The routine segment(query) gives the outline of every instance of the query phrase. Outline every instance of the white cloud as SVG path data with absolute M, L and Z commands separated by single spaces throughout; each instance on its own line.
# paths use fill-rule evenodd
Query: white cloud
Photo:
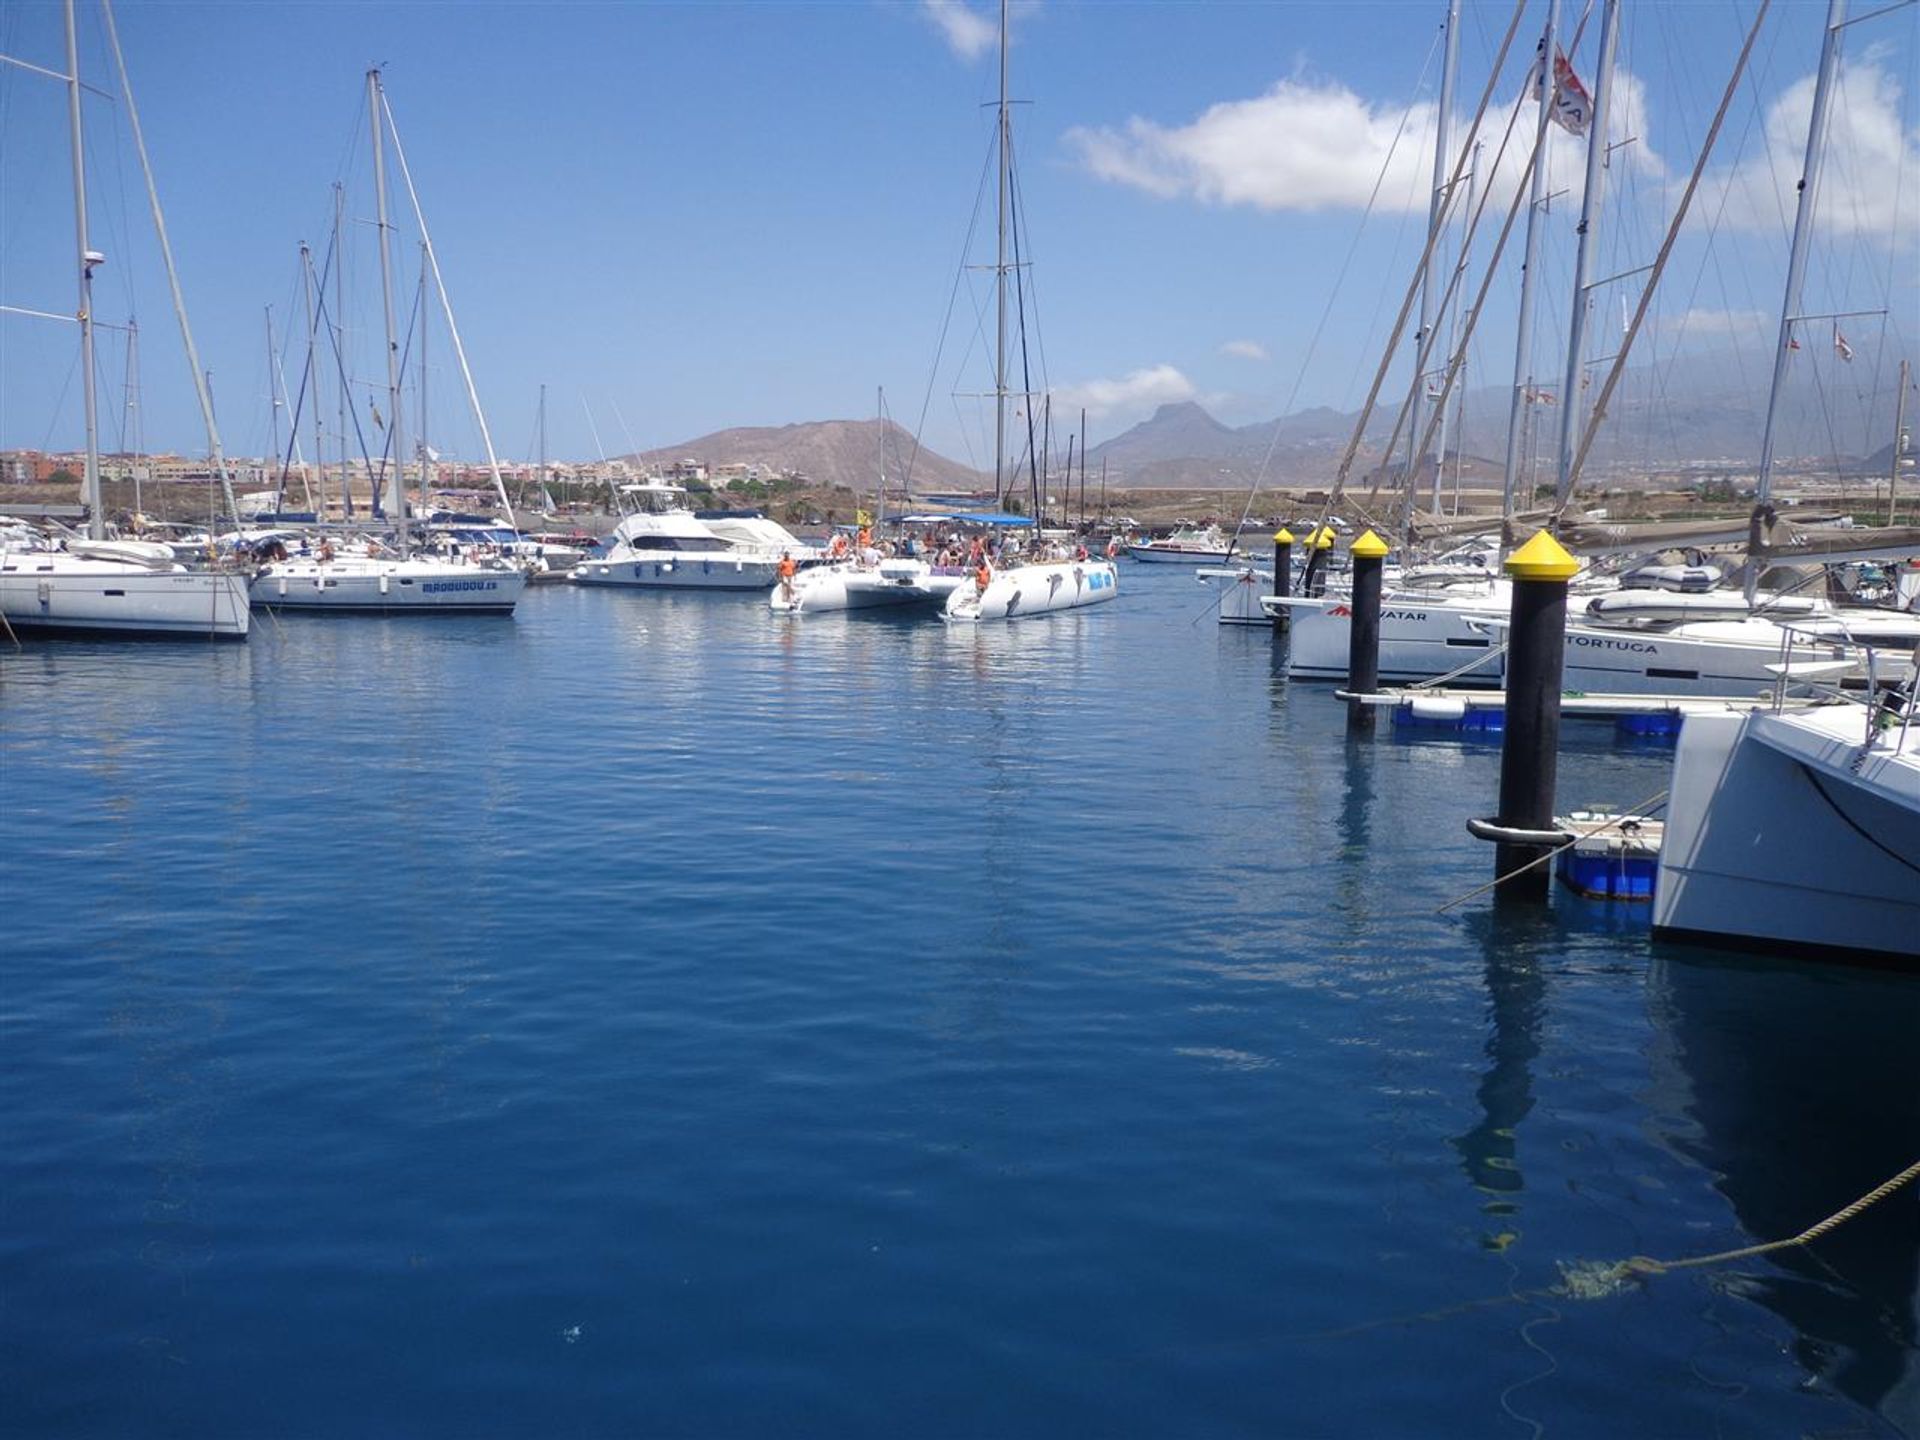
M 1690 340 L 1732 338 L 1747 339 L 1763 333 L 1776 322 L 1762 310 L 1719 310 L 1694 308 L 1687 311 L 1672 323 L 1672 333 L 1678 337 Z
M 1915 197 L 1920 191 L 1920 133 L 1902 129 L 1903 93 L 1900 77 L 1885 64 L 1880 52 L 1870 51 L 1861 58 L 1841 63 L 1834 92 L 1815 213 L 1816 233 L 1829 237 L 1872 235 L 1911 241 L 1920 230 L 1915 224 Z M 1792 222 L 1804 158 L 1815 80 L 1810 74 L 1788 85 L 1767 109 L 1761 151 L 1708 178 L 1702 198 L 1724 189 L 1726 223 L 1742 229 L 1781 235 Z
M 1065 133 L 1065 144 L 1085 168 L 1098 177 L 1168 199 L 1186 197 L 1210 204 L 1298 212 L 1364 208 L 1378 181 L 1377 210 L 1424 213 L 1428 203 L 1438 106 L 1369 101 L 1335 80 L 1284 79 L 1255 98 L 1214 103 L 1188 124 L 1168 126 L 1134 116 L 1121 127 L 1077 127 Z M 1618 139 L 1633 135 L 1637 143 L 1615 153 L 1613 162 L 1658 178 L 1665 164 L 1650 143 L 1645 87 L 1637 77 L 1623 69 L 1617 73 L 1608 131 Z M 1556 188 L 1570 188 L 1577 204 L 1584 166 L 1585 141 L 1549 126 L 1550 173 Z M 1488 212 L 1497 220 L 1523 167 L 1531 132 L 1523 121 L 1508 149 Z M 1489 163 L 1505 123 L 1503 111 L 1483 122 L 1480 138 L 1488 144 Z M 1466 137 L 1467 117 L 1455 118 L 1451 133 L 1456 148 Z
M 1120 378 L 1096 379 L 1060 388 L 1054 392 L 1056 407 L 1070 412 L 1085 407 L 1090 418 L 1098 419 L 1117 414 L 1137 414 L 1165 404 L 1193 400 L 1197 392 L 1192 382 L 1175 366 L 1162 364 L 1135 370 Z
M 997 39 L 997 28 L 994 21 L 978 13 L 962 0 L 922 0 L 922 13 L 938 29 L 949 48 L 961 59 L 971 61 L 978 59 L 993 47 Z
M 1266 348 L 1257 341 L 1249 339 L 1237 339 L 1226 342 L 1220 346 L 1219 353 L 1223 356 L 1254 361 L 1267 361 L 1270 357 Z

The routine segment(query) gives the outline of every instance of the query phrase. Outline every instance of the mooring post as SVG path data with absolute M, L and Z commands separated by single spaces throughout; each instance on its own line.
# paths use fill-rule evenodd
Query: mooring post
M 1291 551 L 1294 539 L 1290 531 L 1283 527 L 1274 534 L 1274 587 L 1272 594 L 1277 597 L 1288 597 L 1291 593 Z M 1289 612 L 1285 606 L 1274 607 L 1272 616 L 1276 630 L 1283 630 L 1287 628 Z
M 1506 660 L 1505 713 L 1497 827 L 1505 833 L 1496 837 L 1495 875 L 1507 876 L 1551 851 L 1568 585 L 1579 567 L 1574 557 L 1543 529 L 1507 558 L 1505 567 L 1513 582 Z M 1495 898 L 1544 902 L 1550 885 L 1550 867 L 1543 862 L 1499 886 Z
M 1329 526 L 1322 525 L 1310 532 L 1305 541 L 1308 547 L 1308 556 L 1302 579 L 1302 593 L 1313 598 L 1324 594 L 1326 585 L 1325 564 L 1327 553 L 1334 545 L 1334 533 Z
M 1353 570 L 1349 649 L 1347 733 L 1370 734 L 1375 730 L 1375 707 L 1360 699 L 1379 689 L 1379 646 L 1383 564 L 1390 547 L 1370 528 L 1354 541 L 1350 549 Z

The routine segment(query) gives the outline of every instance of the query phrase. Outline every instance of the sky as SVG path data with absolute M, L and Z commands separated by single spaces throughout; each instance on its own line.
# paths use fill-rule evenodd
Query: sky
M 378 65 L 496 447 L 506 459 L 533 456 L 541 385 L 546 385 L 549 453 L 571 459 L 674 444 L 719 428 L 873 416 L 877 406 L 953 459 L 991 464 L 991 421 L 971 394 L 991 387 L 992 140 L 996 12 L 965 0 L 846 0 L 842 3 L 204 3 L 122 0 L 115 12 L 195 334 L 230 452 L 270 449 L 269 306 L 290 401 L 302 388 L 306 335 L 298 244 L 328 252 L 335 181 L 346 186 L 344 355 L 321 354 L 323 446 L 336 445 L 332 374 L 348 369 L 364 431 L 383 375 L 364 72 Z M 1312 406 L 1355 407 L 1365 394 L 1424 238 L 1440 74 L 1438 0 L 1244 3 L 1024 0 L 1013 8 L 1011 58 L 1031 387 L 1051 391 L 1057 428 L 1072 429 L 1083 406 L 1093 442 L 1189 398 L 1236 425 Z M 1920 5 L 1849 27 L 1802 314 L 1847 318 L 1804 321 L 1796 382 L 1891 393 L 1891 368 L 1920 338 Z M 1637 353 L 1671 374 L 1697 361 L 1762 377 L 1772 363 L 1792 208 L 1826 3 L 1774 0 Z M 1650 264 L 1759 0 L 1627 0 L 1594 274 L 1609 278 Z M 80 1 L 89 175 L 98 318 L 140 326 L 137 404 L 127 406 L 124 331 L 100 333 L 103 443 L 196 453 L 206 448 L 98 7 Z M 76 304 L 65 88 L 37 74 L 0 68 L 0 304 L 71 314 Z M 66 448 L 81 442 L 76 326 L 0 314 L 0 447 Z M 1532 355 L 1544 385 L 1563 367 L 1585 144 L 1553 131 Z M 1477 290 L 1530 136 L 1530 111 L 1503 163 L 1493 163 L 1545 15 L 1526 5 L 1480 133 L 1487 208 L 1462 288 Z M 426 327 L 429 444 L 465 456 L 481 449 L 443 318 Z M 1512 383 L 1519 231 L 1490 284 L 1468 360 L 1469 384 Z M 1453 142 L 1458 147 L 1515 8 L 1506 0 L 1463 0 Z M 8 0 L 0 9 L 0 53 L 62 70 L 61 10 L 47 0 Z M 419 273 L 418 229 L 394 177 L 396 300 L 406 330 Z M 1600 288 L 1588 357 L 1607 355 L 1640 280 Z M 1592 82 L 1598 17 L 1585 21 L 1571 63 Z M 1387 391 L 1409 385 L 1404 342 Z M 1838 369 L 1837 326 L 1856 358 Z

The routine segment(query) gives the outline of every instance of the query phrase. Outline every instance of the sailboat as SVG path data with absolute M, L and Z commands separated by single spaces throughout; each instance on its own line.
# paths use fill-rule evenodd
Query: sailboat
M 187 569 L 166 545 L 107 538 L 100 478 L 92 290 L 95 271 L 106 259 L 90 244 L 74 0 L 66 0 L 64 8 L 68 102 L 79 284 L 78 320 L 86 439 L 84 493 L 88 514 L 88 534 L 58 543 L 16 525 L 0 527 L 0 615 L 13 630 L 34 633 L 113 634 L 244 639 L 250 628 L 244 577 L 229 571 Z M 104 8 L 134 135 L 139 140 L 138 121 L 109 6 Z M 162 226 L 160 234 L 170 274 L 173 268 Z M 183 309 L 180 323 L 191 347 Z M 160 213 L 156 196 L 153 213 L 159 226 Z
M 394 529 L 392 545 L 371 538 L 354 544 L 323 541 L 305 554 L 272 560 L 257 569 L 250 588 L 251 603 L 270 609 L 353 614 L 511 614 L 528 581 L 525 571 L 498 554 L 446 560 L 412 554 L 405 480 L 406 453 L 402 441 L 400 353 L 395 327 L 385 157 L 392 124 L 377 68 L 366 72 L 387 356 L 387 430 L 391 452 L 387 465 L 387 503 Z M 502 502 L 507 503 L 504 484 L 450 310 L 449 327 Z M 427 271 L 440 274 L 415 196 L 415 216 L 421 223 L 423 264 L 420 304 L 424 334 Z M 413 186 L 395 135 L 395 149 L 410 196 Z M 422 437 L 419 456 L 423 480 L 431 456 Z
M 1020 618 L 1109 601 L 1117 596 L 1117 568 L 1111 560 L 1090 556 L 1082 546 L 1073 554 L 1061 546 L 1048 547 L 1037 525 L 1034 548 L 998 565 L 981 564 L 972 577 L 949 593 L 941 612 L 945 620 L 966 622 Z M 995 383 L 995 484 L 997 496 L 1008 478 L 1005 448 L 1008 389 L 1008 218 L 1011 199 L 1012 136 L 1008 90 L 1008 0 L 1001 0 L 999 38 L 998 165 L 997 244 L 995 269 L 997 332 Z

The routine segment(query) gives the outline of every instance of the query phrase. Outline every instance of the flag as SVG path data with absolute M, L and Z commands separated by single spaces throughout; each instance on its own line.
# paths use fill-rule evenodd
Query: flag
M 1802 348 L 1797 338 L 1789 335 L 1786 345 L 1786 349 L 1790 351 L 1796 351 Z
M 1555 63 L 1555 88 L 1553 109 L 1550 118 L 1571 134 L 1586 135 L 1594 108 L 1591 97 L 1563 53 L 1557 53 Z
M 1525 399 L 1530 403 L 1549 405 L 1557 405 L 1557 398 L 1554 391 L 1536 388 L 1529 388 L 1525 394 Z
M 1590 124 L 1593 108 L 1591 96 L 1572 68 L 1564 52 L 1556 47 L 1554 66 L 1554 91 L 1549 118 L 1567 132 L 1577 136 L 1586 134 Z M 1538 101 L 1544 89 L 1543 40 L 1536 45 L 1536 56 L 1527 78 L 1526 87 Z
M 384 429 L 384 421 L 377 407 L 373 400 L 369 397 L 369 407 L 373 422 L 376 427 Z
M 1836 322 L 1833 333 L 1833 343 L 1835 352 L 1842 361 L 1851 363 L 1853 356 L 1852 348 L 1838 328 Z

